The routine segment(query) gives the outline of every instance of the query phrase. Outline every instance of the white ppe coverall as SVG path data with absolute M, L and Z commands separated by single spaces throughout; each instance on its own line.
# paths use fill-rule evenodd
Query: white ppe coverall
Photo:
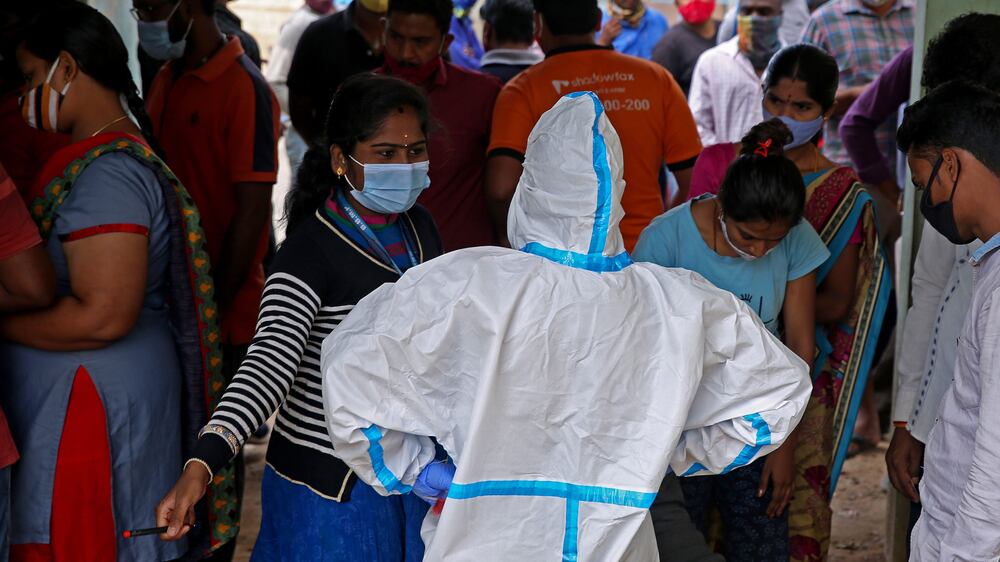
M 487 246 L 452 252 L 407 271 L 397 283 L 384 285 L 362 300 L 323 344 L 322 362 L 324 405 L 335 453 L 380 494 L 406 493 L 435 453 L 434 436 L 458 467 L 441 515 L 427 514 L 422 531 L 428 561 L 568 561 L 658 560 L 648 509 L 668 468 L 682 475 L 721 473 L 749 463 L 779 446 L 799 421 L 811 390 L 806 364 L 781 344 L 740 300 L 691 272 L 630 261 L 617 226 L 624 213 L 619 201 L 624 189 L 621 145 L 596 95 L 582 91 L 565 97 L 541 117 L 530 135 L 523 172 L 509 214 L 509 238 L 515 250 Z

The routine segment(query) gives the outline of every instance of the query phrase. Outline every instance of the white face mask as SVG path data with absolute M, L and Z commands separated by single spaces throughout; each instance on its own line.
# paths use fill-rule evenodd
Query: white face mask
M 718 220 L 721 226 L 722 233 L 725 240 L 729 245 L 738 255 L 738 256 L 747 261 L 752 261 L 768 255 L 778 246 L 776 245 L 765 252 L 763 256 L 755 256 L 743 250 L 733 243 L 729 235 L 727 226 L 723 215 L 720 215 Z
M 193 18 L 189 23 L 183 37 L 177 42 L 171 41 L 169 33 L 168 24 L 180 5 L 179 0 L 166 19 L 154 22 L 138 21 L 138 35 L 140 44 L 143 50 L 154 59 L 163 61 L 177 59 L 183 56 L 186 45 L 186 39 L 193 25 Z

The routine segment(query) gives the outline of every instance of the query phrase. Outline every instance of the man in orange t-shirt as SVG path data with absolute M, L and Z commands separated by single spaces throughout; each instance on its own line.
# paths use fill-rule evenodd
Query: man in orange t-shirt
M 528 137 L 538 118 L 562 96 L 570 92 L 588 90 L 598 95 L 621 139 L 626 187 L 622 202 L 626 214 L 620 226 L 626 247 L 631 252 L 643 228 L 665 210 L 659 179 L 664 162 L 676 177 L 679 189 L 670 206 L 686 200 L 693 164 L 701 150 L 697 129 L 683 93 L 675 81 L 663 67 L 649 61 L 621 54 L 594 43 L 594 32 L 600 27 L 601 15 L 596 0 L 534 0 L 536 38 L 547 58 L 513 78 L 500 93 L 495 106 L 486 172 L 486 188 L 492 216 L 499 235 L 505 241 L 507 209 L 520 177 Z

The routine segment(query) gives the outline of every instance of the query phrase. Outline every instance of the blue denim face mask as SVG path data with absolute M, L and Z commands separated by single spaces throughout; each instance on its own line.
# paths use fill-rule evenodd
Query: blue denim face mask
M 360 204 L 369 209 L 380 213 L 391 214 L 401 213 L 411 208 L 422 191 L 430 186 L 429 172 L 429 161 L 418 162 L 409 164 L 363 164 L 350 155 L 352 161 L 364 168 L 364 181 L 363 190 L 358 191 L 345 174 L 344 178 L 352 189 L 351 194 Z
M 790 117 L 782 115 L 777 117 L 780 120 L 789 128 L 793 135 L 793 139 L 791 143 L 784 145 L 785 150 L 796 148 L 803 145 L 810 141 L 821 129 L 823 125 L 823 116 L 822 114 L 815 119 L 808 121 L 798 121 Z M 766 121 L 776 117 L 763 107 L 763 119 Z
M 193 18 L 189 23 L 188 27 L 181 39 L 176 42 L 171 41 L 168 28 L 168 24 L 180 5 L 179 0 L 165 20 L 150 22 L 138 20 L 138 34 L 140 45 L 144 51 L 154 59 L 163 61 L 177 59 L 184 55 L 186 44 L 186 38 L 193 26 Z

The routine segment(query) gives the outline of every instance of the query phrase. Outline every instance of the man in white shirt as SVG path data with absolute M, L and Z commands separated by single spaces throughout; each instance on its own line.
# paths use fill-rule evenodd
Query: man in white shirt
M 307 0 L 282 24 L 277 42 L 273 45 L 265 70 L 265 77 L 272 86 L 281 108 L 282 122 L 287 127 L 285 132 L 286 150 L 293 170 L 297 169 L 307 148 L 307 144 L 291 125 L 289 115 L 287 77 L 296 47 L 305 29 L 313 22 L 325 15 L 334 12 L 332 0 Z
M 740 0 L 738 11 L 738 32 L 737 36 L 703 53 L 695 66 L 689 96 L 689 103 L 703 145 L 738 142 L 750 128 L 762 120 L 761 97 L 761 77 L 770 59 L 782 46 L 779 35 L 782 18 L 782 0 Z
M 890 477 L 899 490 L 915 501 L 919 498 L 908 477 L 918 475 L 923 446 L 934 423 L 941 400 L 950 386 L 957 347 L 956 340 L 961 332 L 972 295 L 972 268 L 970 257 L 983 245 L 978 240 L 966 245 L 955 245 L 925 222 L 915 262 L 911 293 L 913 302 L 907 316 L 898 363 L 899 381 L 893 406 L 893 422 L 896 428 L 893 443 L 887 456 Z M 917 440 L 906 443 L 917 450 L 900 454 L 898 458 L 891 456 L 903 435 Z M 914 465 L 908 470 L 894 471 L 895 463 Z
M 955 246 L 929 225 L 924 226 L 914 266 L 911 294 L 912 304 L 906 319 L 898 361 L 898 373 L 892 420 L 895 427 L 886 456 L 889 477 L 894 487 L 911 501 L 910 523 L 911 531 L 920 512 L 919 495 L 913 482 L 922 472 L 924 447 L 936 418 L 941 401 L 951 385 L 959 336 L 972 297 L 973 269 L 970 258 L 983 244 L 978 240 L 966 245 Z M 1000 15 L 972 12 L 951 20 L 946 27 L 928 46 L 923 65 L 921 84 L 929 90 L 952 80 L 961 79 L 977 82 L 994 91 L 1000 92 L 1000 60 L 990 57 L 962 57 L 955 54 L 979 52 L 995 52 L 1000 50 Z M 852 127 L 870 137 L 869 146 L 875 146 L 875 132 L 880 118 L 876 114 L 867 115 L 865 108 L 899 103 L 898 97 L 889 95 L 886 79 L 892 69 L 888 67 L 872 87 L 865 92 L 842 123 L 841 129 L 853 132 Z M 908 66 L 899 79 L 909 89 L 910 75 Z M 858 145 L 857 139 L 842 135 L 846 146 Z M 852 158 L 858 158 L 858 151 L 851 150 Z M 892 99 L 888 104 L 884 103 L 881 96 Z
M 911 562 L 997 560 L 1000 555 L 1000 424 L 997 412 L 1000 407 L 1000 259 L 994 256 L 1000 244 L 1000 156 L 995 147 L 1000 139 L 1000 95 L 979 85 L 954 82 L 941 86 L 908 109 L 897 136 L 900 148 L 906 152 L 915 185 L 926 187 L 920 208 L 926 220 L 953 244 L 967 244 L 977 239 L 986 243 L 971 255 L 973 288 L 969 312 L 959 336 L 952 385 L 945 394 L 926 444 L 923 479 L 913 478 L 923 509 L 912 536 Z

